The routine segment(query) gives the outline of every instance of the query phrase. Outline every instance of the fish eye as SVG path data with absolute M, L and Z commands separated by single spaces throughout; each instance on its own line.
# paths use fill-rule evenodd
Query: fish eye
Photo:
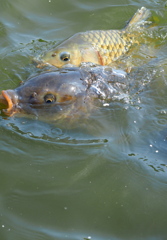
M 62 61 L 66 61 L 65 62 L 70 60 L 70 53 L 66 52 L 62 52 L 61 54 L 60 52 L 60 58 Z
M 52 94 L 46 94 L 44 97 L 44 99 L 45 103 L 50 104 L 55 102 L 56 100 L 56 96 Z

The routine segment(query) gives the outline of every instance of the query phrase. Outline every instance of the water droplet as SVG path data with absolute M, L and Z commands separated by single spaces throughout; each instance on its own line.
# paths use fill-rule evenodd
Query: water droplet
M 104 103 L 103 106 L 109 106 L 109 103 Z

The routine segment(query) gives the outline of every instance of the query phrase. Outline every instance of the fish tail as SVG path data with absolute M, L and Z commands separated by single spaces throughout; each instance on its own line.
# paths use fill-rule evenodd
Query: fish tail
M 147 21 L 146 20 L 150 17 L 151 13 L 150 10 L 146 9 L 148 8 L 142 7 L 140 8 L 142 9 L 138 9 L 136 13 L 134 15 L 130 20 L 125 28 L 127 30 L 131 29 L 138 26 L 140 27 L 145 25 L 146 24 L 151 23 Z

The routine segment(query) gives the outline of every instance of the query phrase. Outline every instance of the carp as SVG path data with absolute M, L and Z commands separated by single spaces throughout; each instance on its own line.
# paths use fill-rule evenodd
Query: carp
M 39 62 L 37 60 L 38 67 L 48 64 L 54 65 L 56 67 L 60 68 L 67 64 L 71 64 L 75 66 L 79 66 L 83 62 L 90 62 L 99 65 L 110 65 L 130 50 L 133 45 L 141 43 L 141 31 L 143 31 L 143 26 L 151 22 L 146 21 L 151 14 L 149 10 L 143 7 L 137 11 L 131 19 L 125 28 L 121 30 L 95 30 L 77 33 L 72 36 L 54 48 L 44 54 Z
M 99 106 L 102 106 L 107 101 L 111 101 L 112 97 L 120 96 L 125 86 L 126 73 L 119 70 L 114 70 L 110 67 L 100 67 L 86 68 L 71 67 L 52 71 L 47 71 L 31 77 L 16 89 L 2 90 L 0 97 L 0 102 L 3 107 L 3 113 L 8 116 L 12 116 L 19 113 L 24 114 L 30 114 L 39 117 L 49 118 L 55 120 L 64 118 L 69 119 L 85 116 L 87 116 L 95 109 Z

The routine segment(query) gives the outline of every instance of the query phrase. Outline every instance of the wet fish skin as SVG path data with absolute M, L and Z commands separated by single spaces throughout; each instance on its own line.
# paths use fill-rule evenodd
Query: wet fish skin
M 111 99 L 115 95 L 121 93 L 119 83 L 125 84 L 125 76 L 120 72 L 113 71 L 112 68 L 103 67 L 83 68 L 73 68 L 63 68 L 56 71 L 47 71 L 28 79 L 24 84 L 13 90 L 3 90 L 0 96 L 0 103 L 6 104 L 6 108 L 3 110 L 5 115 L 11 116 L 17 113 L 30 114 L 39 117 L 45 117 L 55 120 L 65 118 L 75 118 L 87 115 L 100 104 L 102 104 L 103 100 Z
M 16 113 L 24 113 L 33 114 L 38 116 L 38 114 L 43 115 L 50 112 L 52 114 L 61 111 L 66 108 L 69 104 L 73 105 L 71 104 L 75 101 L 79 94 L 85 93 L 86 89 L 81 80 L 85 77 L 80 71 L 72 71 L 72 69 L 69 71 L 63 70 L 61 71 L 45 72 L 35 76 L 27 80 L 24 84 L 13 90 L 8 90 L 2 91 L 2 95 L 0 96 L 0 100 L 3 104 L 7 103 L 7 109 L 4 109 L 4 113 L 9 116 L 11 116 Z
M 91 62 L 97 64 L 104 65 L 108 65 L 129 51 L 133 44 L 139 44 L 139 40 L 138 38 L 140 34 L 137 34 L 138 30 L 139 32 L 147 22 L 145 21 L 150 15 L 150 11 L 144 7 L 143 7 L 137 11 L 129 22 L 127 26 L 122 30 L 99 30 L 83 32 L 77 33 L 68 39 L 63 42 L 55 48 L 45 54 L 42 58 L 43 63 L 47 63 L 55 66 L 59 68 L 63 66 L 68 63 L 78 66 L 83 62 Z

